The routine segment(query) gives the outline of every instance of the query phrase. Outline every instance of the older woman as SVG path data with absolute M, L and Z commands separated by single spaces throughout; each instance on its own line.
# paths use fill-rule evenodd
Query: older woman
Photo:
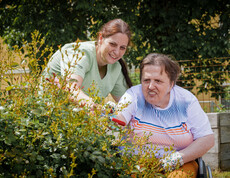
M 188 169 L 196 175 L 198 167 L 194 160 L 203 155 L 214 145 L 214 136 L 207 116 L 201 107 L 196 97 L 190 92 L 176 85 L 176 81 L 180 72 L 180 67 L 175 61 L 171 60 L 169 56 L 161 54 L 153 53 L 144 58 L 140 66 L 140 74 L 141 84 L 128 89 L 119 102 L 119 106 L 129 103 L 131 103 L 117 114 L 117 119 L 124 122 L 127 126 L 128 123 L 136 136 L 141 137 L 145 134 L 151 133 L 149 141 L 155 145 L 158 145 L 160 151 L 157 152 L 155 156 L 161 158 L 162 164 L 166 170 L 168 166 L 174 169 L 177 162 L 179 162 L 183 169 L 182 173 L 186 178 L 186 170 Z M 163 148 L 172 146 L 177 152 L 171 152 L 166 158 L 162 158 L 165 153 Z M 175 177 L 174 170 L 170 176 Z M 178 176 L 178 171 L 181 171 L 176 169 Z

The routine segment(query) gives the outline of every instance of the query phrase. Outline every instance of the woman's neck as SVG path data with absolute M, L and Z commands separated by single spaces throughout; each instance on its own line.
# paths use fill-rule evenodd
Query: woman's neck
M 102 59 L 100 50 L 98 46 L 96 46 L 96 58 L 98 66 L 99 73 L 102 80 L 104 78 L 107 72 L 107 64 L 103 63 L 103 60 Z
M 96 57 L 97 63 L 99 68 L 104 66 L 107 65 L 103 62 L 100 49 L 98 45 L 96 45 Z
M 107 72 L 107 65 L 101 66 L 98 65 L 99 73 L 102 80 L 105 76 Z

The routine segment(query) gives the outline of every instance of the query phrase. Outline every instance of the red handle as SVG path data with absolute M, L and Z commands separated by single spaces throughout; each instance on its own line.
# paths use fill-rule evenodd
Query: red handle
M 120 125 L 125 126 L 127 124 L 123 121 L 119 120 L 115 118 L 112 118 L 112 122 L 113 121 L 119 124 Z

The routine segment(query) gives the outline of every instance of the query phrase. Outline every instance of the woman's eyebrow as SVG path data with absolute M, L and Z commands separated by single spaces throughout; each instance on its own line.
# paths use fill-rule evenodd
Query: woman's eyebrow
M 128 46 L 126 45 L 120 45 L 126 47 Z

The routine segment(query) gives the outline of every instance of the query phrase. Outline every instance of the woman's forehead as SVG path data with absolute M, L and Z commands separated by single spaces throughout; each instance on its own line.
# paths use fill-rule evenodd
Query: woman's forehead
M 142 71 L 142 75 L 144 71 L 148 70 L 152 70 L 153 72 L 152 68 L 153 70 L 154 68 L 158 70 L 158 72 L 159 70 L 161 75 L 164 73 L 166 73 L 165 68 L 165 66 L 164 65 L 156 64 L 147 64 L 145 65 L 144 66 Z

